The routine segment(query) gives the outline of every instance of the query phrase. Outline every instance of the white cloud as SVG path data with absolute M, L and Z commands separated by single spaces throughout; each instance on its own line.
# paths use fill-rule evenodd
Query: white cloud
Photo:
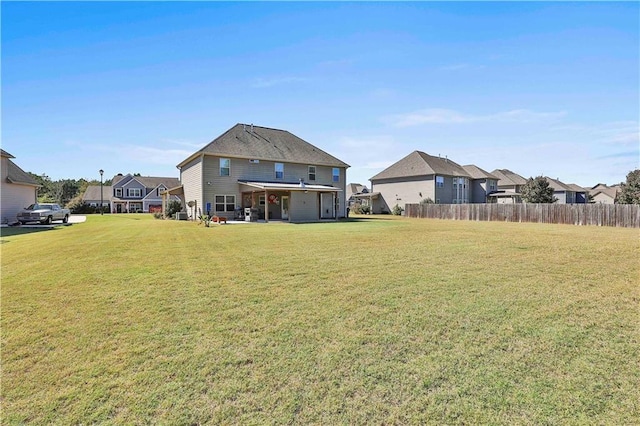
M 518 109 L 484 115 L 465 114 L 452 109 L 430 108 L 403 114 L 394 115 L 383 117 L 382 121 L 390 124 L 395 127 L 408 127 L 429 124 L 457 124 L 503 122 L 516 122 L 523 123 L 550 120 L 556 120 L 566 115 L 564 111 L 556 112 L 537 112 L 525 109 Z

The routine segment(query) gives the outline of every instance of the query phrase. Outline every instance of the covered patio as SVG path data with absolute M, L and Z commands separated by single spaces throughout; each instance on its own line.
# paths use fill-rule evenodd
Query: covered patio
M 307 222 L 321 220 L 338 220 L 339 198 L 337 194 L 343 190 L 329 185 L 308 184 L 303 181 L 296 183 L 270 182 L 260 181 L 239 180 L 242 197 L 242 208 L 251 215 L 258 214 L 257 218 L 250 217 L 250 220 L 263 219 L 267 222 L 271 219 L 295 222 Z

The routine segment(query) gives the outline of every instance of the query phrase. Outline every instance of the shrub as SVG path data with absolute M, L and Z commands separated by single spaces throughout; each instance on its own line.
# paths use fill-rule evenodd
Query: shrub
M 163 214 L 160 212 L 154 212 L 153 215 L 154 218 L 157 219 L 163 219 Z
M 393 207 L 392 212 L 392 214 L 395 215 L 401 215 L 404 210 L 404 209 L 397 204 Z
M 174 200 L 168 203 L 166 214 L 167 217 L 173 217 L 175 213 L 182 211 L 182 206 L 181 202 Z
M 434 204 L 434 201 L 430 198 L 424 198 L 424 199 L 420 201 L 420 205 L 433 204 Z

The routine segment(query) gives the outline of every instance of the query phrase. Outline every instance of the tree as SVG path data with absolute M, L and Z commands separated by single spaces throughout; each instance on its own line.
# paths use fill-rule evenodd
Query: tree
M 554 191 L 545 177 L 541 176 L 534 178 L 529 178 L 526 184 L 521 187 L 521 195 L 524 202 L 531 203 L 553 203 L 557 201 L 557 198 L 553 196 Z
M 626 178 L 626 182 L 621 184 L 621 191 L 617 195 L 615 201 L 616 204 L 640 204 L 640 169 L 636 169 L 628 173 Z

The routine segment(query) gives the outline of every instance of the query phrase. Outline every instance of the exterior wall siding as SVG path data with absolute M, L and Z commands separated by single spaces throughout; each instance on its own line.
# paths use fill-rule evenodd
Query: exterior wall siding
M 380 180 L 372 183 L 372 192 L 380 192 L 381 198 L 379 206 L 381 211 L 376 213 L 389 213 L 397 203 L 399 205 L 418 203 L 426 198 L 431 198 L 435 203 L 436 199 L 435 184 L 433 175 L 428 176 L 424 176 L 412 179 L 405 178 L 401 181 L 397 179 Z M 450 181 L 448 185 L 453 185 Z
M 17 222 L 17 213 L 25 207 L 36 202 L 36 187 L 26 185 L 12 184 L 3 180 L 0 190 L 1 195 L 0 204 L 0 223 L 13 223 Z
M 470 202 L 475 203 L 486 203 L 487 187 L 488 185 L 487 180 L 470 180 L 471 191 Z
M 180 180 L 183 186 L 185 199 L 183 202 L 186 205 L 190 201 L 195 201 L 197 204 L 197 208 L 202 210 L 203 206 L 202 183 L 202 172 L 203 166 L 201 157 L 198 157 L 181 168 L 180 173 Z M 199 212 L 196 210 L 193 214 L 197 216 Z
M 340 188 L 338 217 L 346 217 L 346 203 L 344 199 L 346 186 L 346 168 L 340 168 L 340 182 L 332 182 L 332 167 L 322 166 L 316 166 L 316 179 L 312 181 L 308 179 L 308 164 L 284 163 L 284 177 L 276 180 L 275 169 L 275 161 L 262 160 L 258 163 L 251 163 L 249 159 L 235 158 L 229 158 L 230 162 L 229 176 L 220 176 L 220 159 L 225 157 L 209 156 L 204 156 L 202 171 L 203 181 L 202 185 L 203 191 L 202 209 L 204 213 L 207 202 L 211 204 L 213 210 L 216 195 L 234 195 L 236 199 L 236 208 L 242 207 L 242 189 L 247 187 L 239 184 L 238 180 L 277 182 L 298 182 L 301 178 L 307 183 L 329 185 Z M 279 205 L 271 205 L 268 210 L 272 212 L 271 218 L 276 218 L 280 217 Z M 292 192 L 290 221 L 297 221 L 295 211 L 297 207 L 294 203 Z M 307 214 L 307 204 L 303 204 L 305 211 L 302 215 L 302 221 L 309 221 Z M 313 220 L 318 220 L 319 209 L 316 201 Z M 233 217 L 233 212 L 227 212 L 223 215 L 229 218 Z
M 303 192 L 292 192 L 290 200 L 290 220 L 293 222 L 312 222 L 318 220 L 319 206 L 319 194 L 314 192 L 305 193 Z
M 17 213 L 24 208 L 37 201 L 37 188 L 33 186 L 27 185 L 14 184 L 7 182 L 8 172 L 8 159 L 5 157 L 1 157 L 1 165 L 0 169 L 1 173 L 0 196 L 0 223 L 12 223 L 17 222 Z

